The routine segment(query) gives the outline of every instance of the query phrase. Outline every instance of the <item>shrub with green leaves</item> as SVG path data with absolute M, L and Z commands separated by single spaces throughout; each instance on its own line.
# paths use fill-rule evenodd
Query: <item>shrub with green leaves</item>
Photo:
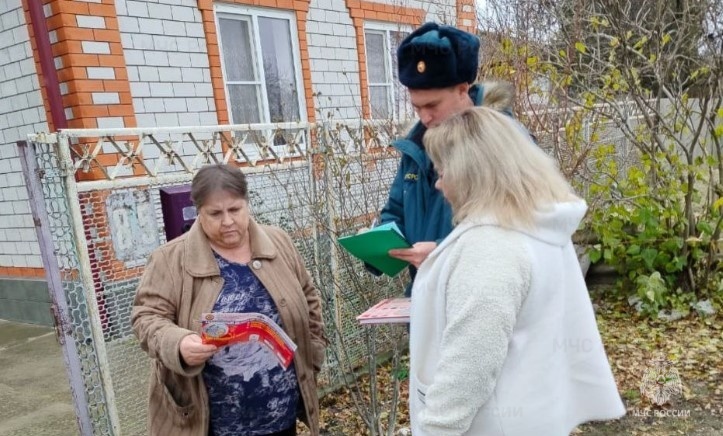
M 636 297 L 643 312 L 656 317 L 661 310 L 675 310 L 686 314 L 697 301 L 712 299 L 720 305 L 722 295 L 723 268 L 720 261 L 719 237 L 721 228 L 721 199 L 705 206 L 705 192 L 700 192 L 696 184 L 690 185 L 681 182 L 689 172 L 694 174 L 697 181 L 704 182 L 712 161 L 696 160 L 693 165 L 682 164 L 679 159 L 669 159 L 672 154 L 656 153 L 652 156 L 641 156 L 641 165 L 629 169 L 623 179 L 603 178 L 593 185 L 591 193 L 602 200 L 591 210 L 589 226 L 599 241 L 590 252 L 592 262 L 603 262 L 615 268 L 619 275 L 618 292 L 625 297 Z M 616 167 L 613 159 L 600 160 L 599 174 L 609 174 Z M 686 207 L 686 199 L 691 192 L 694 206 L 691 215 Z M 707 183 L 699 183 L 703 187 L 708 187 Z

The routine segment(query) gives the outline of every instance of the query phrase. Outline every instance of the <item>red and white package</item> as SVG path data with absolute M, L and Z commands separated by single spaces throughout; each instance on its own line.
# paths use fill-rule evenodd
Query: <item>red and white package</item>
M 241 342 L 258 342 L 269 348 L 279 360 L 283 367 L 287 368 L 292 361 L 297 346 L 289 337 L 278 324 L 268 317 L 259 313 L 203 313 L 201 321 L 201 336 L 203 343 L 215 345 L 219 347 Z

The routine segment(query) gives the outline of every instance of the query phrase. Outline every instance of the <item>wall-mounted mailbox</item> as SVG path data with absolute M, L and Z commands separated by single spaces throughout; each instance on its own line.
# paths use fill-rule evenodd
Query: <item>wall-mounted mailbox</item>
M 169 241 L 179 236 L 189 230 L 196 218 L 197 214 L 196 209 L 192 202 L 190 195 L 191 185 L 184 185 L 182 186 L 164 187 L 159 189 L 161 205 L 166 236 L 166 240 Z

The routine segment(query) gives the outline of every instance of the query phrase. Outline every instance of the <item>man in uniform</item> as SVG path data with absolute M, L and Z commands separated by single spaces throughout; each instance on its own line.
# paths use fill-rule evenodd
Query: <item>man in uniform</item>
M 418 267 L 435 247 L 450 233 L 453 227 L 451 209 L 441 193 L 434 186 L 438 176 L 425 152 L 422 140 L 427 128 L 435 126 L 457 113 L 474 105 L 490 106 L 511 114 L 512 91 L 510 85 L 490 84 L 474 84 L 478 73 L 479 37 L 453 27 L 434 23 L 426 23 L 404 39 L 397 52 L 399 80 L 409 91 L 410 99 L 419 120 L 406 137 L 395 141 L 393 145 L 402 155 L 396 176 L 391 186 L 388 199 L 381 212 L 380 223 L 395 222 L 413 247 L 406 249 L 391 250 L 389 254 L 393 257 L 409 262 L 413 282 Z M 404 293 L 409 297 L 411 290 L 411 282 Z

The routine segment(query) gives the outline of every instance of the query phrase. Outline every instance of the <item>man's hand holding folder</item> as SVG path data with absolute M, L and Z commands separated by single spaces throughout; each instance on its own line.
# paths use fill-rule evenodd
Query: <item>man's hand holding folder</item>
M 390 250 L 411 248 L 411 244 L 406 240 L 394 221 L 386 224 L 378 226 L 364 232 L 349 236 L 342 237 L 338 239 L 339 244 L 346 249 L 349 253 L 372 266 L 388 276 L 393 277 L 407 266 L 409 262 L 392 257 L 388 254 Z

